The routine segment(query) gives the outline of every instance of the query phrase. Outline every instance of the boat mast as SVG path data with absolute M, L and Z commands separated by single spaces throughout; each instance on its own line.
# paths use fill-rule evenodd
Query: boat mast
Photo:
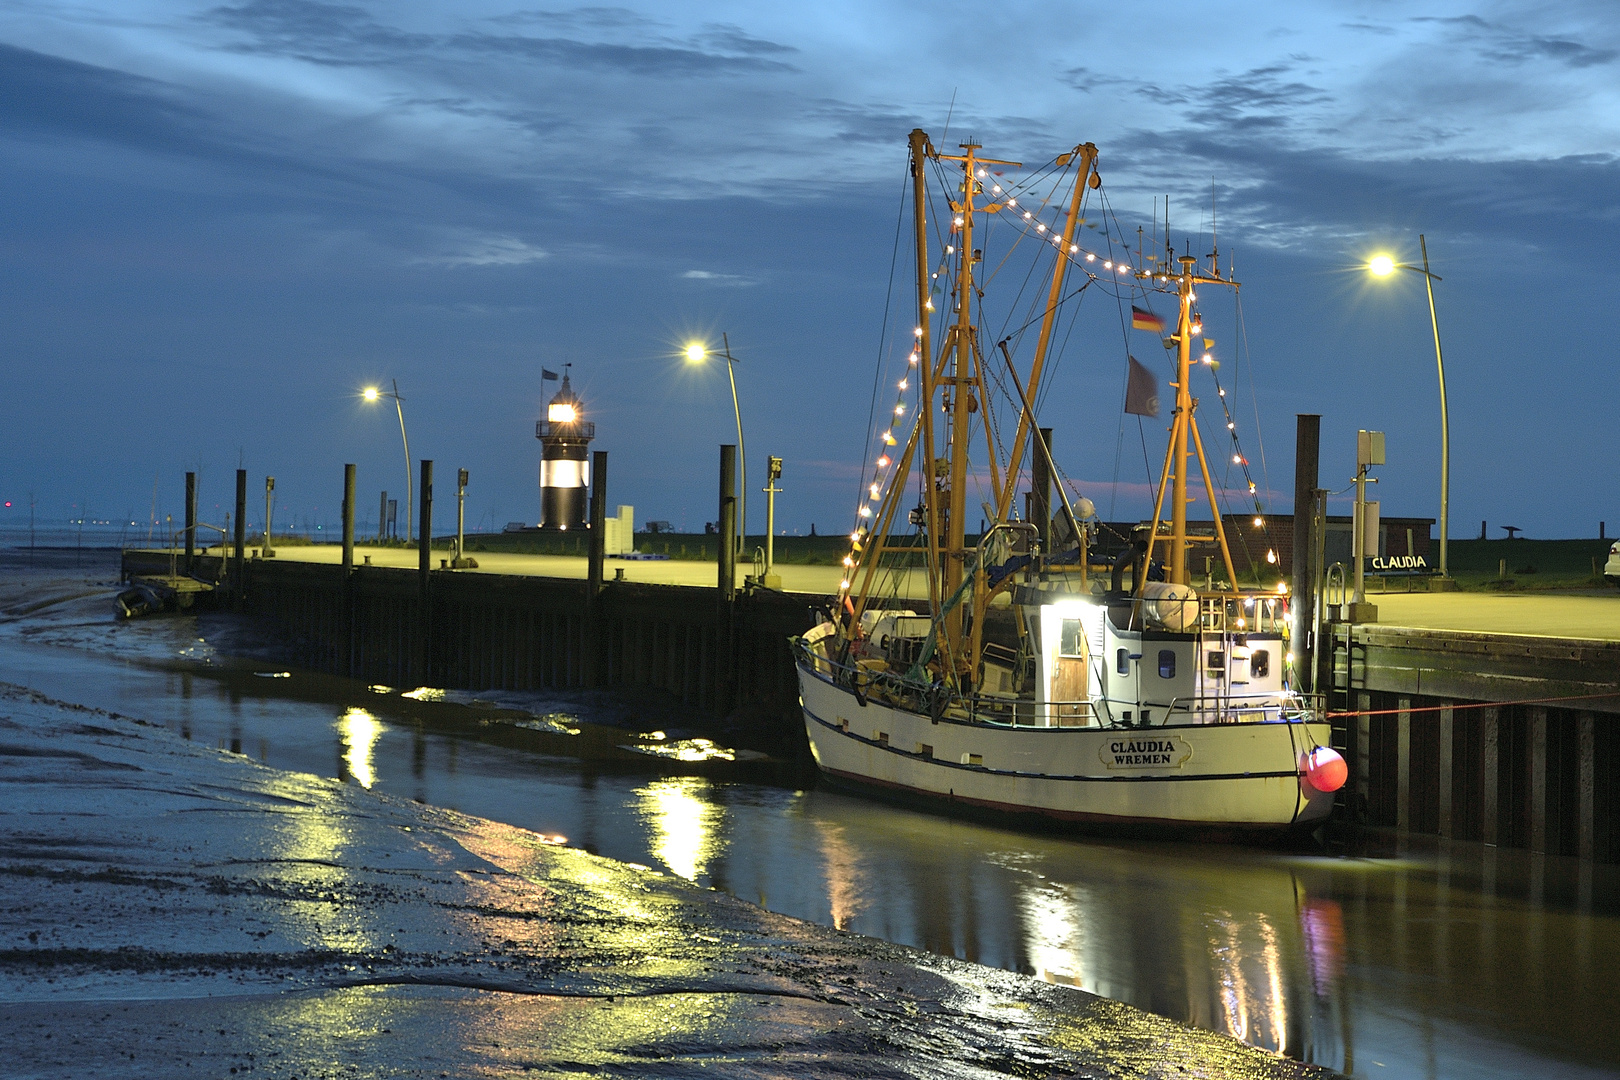
M 910 135 L 916 254 L 917 324 L 913 355 L 918 356 L 919 400 L 921 404 L 918 418 L 924 452 L 922 465 L 927 551 L 927 573 L 931 613 L 938 613 L 941 605 L 939 565 L 940 561 L 939 539 L 935 524 L 938 520 L 937 487 L 935 482 L 933 417 L 934 361 L 932 350 L 931 317 L 933 307 L 926 227 L 927 159 L 937 155 L 927 134 L 915 128 Z
M 1168 541 L 1170 548 L 1166 579 L 1171 583 L 1189 585 L 1187 518 L 1187 482 L 1192 458 L 1196 453 L 1210 503 L 1215 534 L 1232 587 L 1236 589 L 1237 579 L 1226 540 L 1218 502 L 1194 416 L 1196 401 L 1190 391 L 1193 340 L 1203 329 L 1193 310 L 1198 285 L 1230 285 L 1237 288 L 1237 283 L 1220 276 L 1218 265 L 1213 266 L 1208 277 L 1196 270 L 1197 259 L 1183 254 L 1177 261 L 1182 269 L 1176 276 L 1179 314 L 1176 332 L 1177 354 L 1176 405 L 1167 464 L 1173 472 L 1171 479 L 1171 532 L 1167 538 L 1157 534 L 1165 491 L 1162 481 L 1151 535 L 1158 541 Z M 1151 272 L 1139 271 L 1139 277 L 1152 278 Z
M 1057 160 L 1061 167 L 1078 157 L 1079 165 L 1071 195 L 1069 209 L 1061 234 L 1061 242 L 1051 280 L 1047 307 L 1044 313 L 1028 382 L 1027 394 L 1031 402 L 1037 399 L 1044 366 L 1052 338 L 1070 258 L 1069 251 L 1080 221 L 1080 209 L 1086 187 L 1100 187 L 1100 179 L 1093 171 L 1098 152 L 1094 144 L 1085 143 Z M 1033 418 L 1021 410 L 1017 431 L 1012 443 L 1005 481 L 996 503 L 998 520 L 1006 520 L 1018 480 L 1025 440 L 1031 438 Z M 1037 523 L 1045 530 L 1046 523 Z

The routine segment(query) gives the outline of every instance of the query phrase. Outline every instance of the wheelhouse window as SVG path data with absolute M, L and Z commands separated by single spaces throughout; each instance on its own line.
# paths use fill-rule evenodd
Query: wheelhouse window
M 1225 655 L 1224 651 L 1217 650 L 1208 652 L 1207 657 L 1207 668 L 1213 673 L 1223 672 L 1225 668 Z
M 1250 675 L 1255 678 L 1266 678 L 1269 674 L 1269 650 L 1253 650 L 1250 659 Z
M 1059 655 L 1065 657 L 1078 657 L 1083 656 L 1083 632 L 1080 619 L 1063 619 L 1061 623 L 1059 650 Z
M 1117 650 L 1116 661 L 1116 669 L 1118 674 L 1127 676 L 1130 672 L 1130 658 L 1128 649 L 1121 648 Z
M 1168 679 L 1174 678 L 1176 673 L 1176 654 L 1174 650 L 1165 649 L 1159 651 L 1158 658 L 1159 674 L 1161 678 Z

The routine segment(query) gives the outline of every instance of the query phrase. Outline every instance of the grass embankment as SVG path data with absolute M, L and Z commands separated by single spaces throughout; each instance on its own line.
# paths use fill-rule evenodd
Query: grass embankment
M 1614 539 L 1548 540 L 1520 539 L 1452 540 L 1449 545 L 1449 570 L 1463 589 L 1487 591 L 1536 591 L 1558 589 L 1602 587 L 1606 585 L 1602 572 Z M 1431 543 L 1431 562 L 1438 561 L 1437 544 Z

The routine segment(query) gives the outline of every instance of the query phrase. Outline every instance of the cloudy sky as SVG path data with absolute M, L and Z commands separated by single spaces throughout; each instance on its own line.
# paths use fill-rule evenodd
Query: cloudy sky
M 730 335 L 756 488 L 764 454 L 787 458 L 779 521 L 790 529 L 847 529 L 858 495 L 911 127 L 922 126 L 947 150 L 969 134 L 996 155 L 1035 163 L 1091 140 L 1117 222 L 1131 234 L 1169 196 L 1173 236 L 1207 244 L 1211 201 L 1242 286 L 1242 336 L 1230 296 L 1206 310 L 1257 480 L 1290 502 L 1294 413 L 1323 414 L 1324 485 L 1349 482 L 1357 427 L 1387 430 L 1390 459 L 1380 486 L 1385 515 L 1435 516 L 1438 504 L 1438 403 L 1427 307 L 1417 274 L 1374 286 L 1355 267 L 1376 249 L 1416 260 L 1418 233 L 1427 234 L 1448 365 L 1453 435 L 1453 536 L 1476 536 L 1481 518 L 1544 536 L 1593 536 L 1600 518 L 1619 529 L 1616 349 L 1605 325 L 1620 243 L 1620 15 L 1609 0 L 1524 3 L 1276 2 L 1129 4 L 670 3 L 545 9 L 510 1 L 11 2 L 0 4 L 0 349 L 0 496 L 59 519 L 84 502 L 95 516 L 148 518 L 156 480 L 160 512 L 179 513 L 184 470 L 201 469 L 206 517 L 228 501 L 234 468 L 274 474 L 289 514 L 334 520 L 344 461 L 359 463 L 362 516 L 405 478 L 395 418 L 357 399 L 359 386 L 397 378 L 416 456 L 473 471 L 468 518 L 487 526 L 536 517 L 540 369 L 569 363 L 611 460 L 610 501 L 698 530 L 714 513 L 715 444 L 734 440 L 723 372 L 683 367 L 675 354 L 685 340 Z M 1115 517 L 1145 512 L 1143 441 L 1157 464 L 1163 425 L 1120 424 L 1125 344 L 1098 304 L 1095 326 L 1081 319 L 1044 410 L 1066 475 Z

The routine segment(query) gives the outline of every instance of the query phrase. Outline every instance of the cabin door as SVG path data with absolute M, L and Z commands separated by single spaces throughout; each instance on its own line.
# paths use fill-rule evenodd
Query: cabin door
M 1063 619 L 1061 623 L 1058 653 L 1055 659 L 1050 698 L 1053 703 L 1053 721 L 1059 726 L 1080 726 L 1089 723 L 1088 662 L 1086 636 L 1080 619 Z

